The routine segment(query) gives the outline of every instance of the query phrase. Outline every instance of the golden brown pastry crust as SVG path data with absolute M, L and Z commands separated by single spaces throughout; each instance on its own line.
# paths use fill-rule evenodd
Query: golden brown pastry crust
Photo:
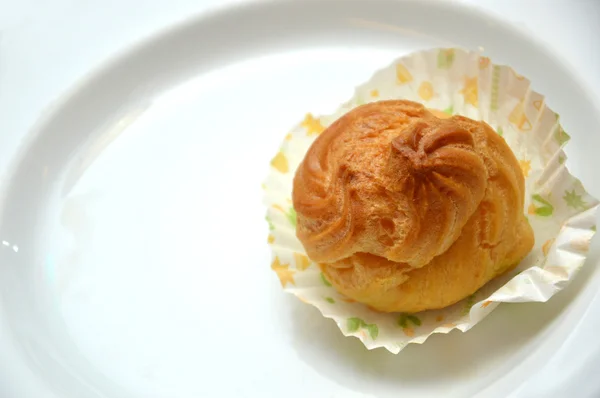
M 342 294 L 380 310 L 411 312 L 444 307 L 470 295 L 488 281 L 517 264 L 533 247 L 533 233 L 523 213 L 524 179 L 517 161 L 507 145 L 487 124 L 458 116 L 445 119 L 437 117 L 418 103 L 397 100 L 375 102 L 356 108 L 336 121 L 315 140 L 297 171 L 294 181 L 293 200 L 298 217 L 297 235 L 311 258 L 320 263 L 324 273 Z

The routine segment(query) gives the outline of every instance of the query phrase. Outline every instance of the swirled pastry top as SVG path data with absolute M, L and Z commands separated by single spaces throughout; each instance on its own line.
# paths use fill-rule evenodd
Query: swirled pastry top
M 410 101 L 393 100 L 376 102 L 358 107 L 343 116 L 325 130 L 312 145 L 298 169 L 294 179 L 293 202 L 298 218 L 297 235 L 311 258 L 316 262 L 332 263 L 359 253 L 368 253 L 415 268 L 423 267 L 438 255 L 445 252 L 458 238 L 462 229 L 483 199 L 489 179 L 497 172 L 487 145 L 489 134 L 497 135 L 486 125 L 458 115 L 448 119 L 439 119 L 421 105 Z

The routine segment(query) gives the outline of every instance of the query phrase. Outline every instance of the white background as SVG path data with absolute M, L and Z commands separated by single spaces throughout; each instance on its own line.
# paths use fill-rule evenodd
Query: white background
M 18 137 L 30 128 L 41 112 L 66 90 L 99 65 L 149 36 L 169 27 L 215 8 L 227 6 L 244 0 L 0 0 L 0 129 L 3 139 Z M 518 27 L 536 36 L 545 45 L 559 53 L 595 94 L 596 102 L 600 103 L 600 47 L 599 40 L 600 1 L 591 0 L 465 0 L 456 2 L 479 7 L 513 22 Z M 8 148 L 5 141 L 0 141 L 0 159 L 7 160 L 2 148 Z
M 45 109 L 66 90 L 71 89 L 84 76 L 108 59 L 124 51 L 133 44 L 157 32 L 206 11 L 236 1 L 199 0 L 0 0 L 0 167 L 8 160 L 6 148 L 23 136 Z M 561 55 L 585 84 L 589 85 L 600 109 L 600 1 L 589 0 L 481 0 L 464 2 L 499 15 L 539 38 L 542 43 Z M 564 345 L 544 371 L 534 377 L 544 378 L 549 388 L 543 396 L 574 396 L 579 397 L 600 396 L 600 382 L 596 373 L 600 366 L 600 346 L 596 332 L 600 327 L 600 300 L 598 296 L 592 309 L 569 341 Z M 574 344 L 583 341 L 590 341 L 585 350 L 574 350 Z M 520 396 L 539 396 L 525 387 Z M 578 381 L 584 380 L 585 384 L 569 381 L 574 373 L 579 373 Z

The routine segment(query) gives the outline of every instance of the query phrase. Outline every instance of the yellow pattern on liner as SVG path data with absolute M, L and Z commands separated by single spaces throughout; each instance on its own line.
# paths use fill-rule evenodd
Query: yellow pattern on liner
M 519 102 L 510 114 L 508 119 L 512 123 L 521 131 L 527 131 L 531 130 L 532 126 L 529 120 L 524 112 L 524 107 L 523 102 Z
M 542 249 L 544 256 L 547 256 L 551 247 L 555 240 L 554 238 L 548 240 L 543 244 Z
M 396 67 L 396 72 L 397 82 L 401 84 L 404 84 L 412 81 L 413 79 L 412 75 L 411 74 L 405 66 L 401 64 L 397 64 Z
M 296 268 L 301 271 L 303 271 L 310 267 L 310 261 L 308 257 L 306 255 L 298 253 L 294 253 L 294 257 Z
M 477 76 L 470 78 L 465 76 L 464 86 L 460 93 L 463 94 L 465 103 L 469 104 L 475 107 L 479 106 L 478 105 L 478 77 Z
M 428 101 L 432 99 L 434 95 L 434 91 L 432 83 L 427 81 L 423 81 L 418 89 L 418 93 L 421 99 Z
M 272 167 L 273 167 L 277 170 L 282 173 L 287 173 L 289 170 L 289 166 L 288 161 L 285 155 L 280 151 L 275 156 L 272 160 L 271 163 Z
M 305 118 L 301 124 L 302 127 L 306 129 L 308 135 L 317 135 L 321 133 L 324 129 L 319 119 L 314 118 L 313 114 L 307 113 L 309 114 L 306 114 Z
M 404 334 L 409 337 L 413 337 L 415 333 L 413 328 L 409 327 L 407 327 L 402 329 Z
M 525 178 L 527 178 L 529 175 L 531 168 L 531 161 L 529 160 L 519 160 L 519 164 Z
M 295 282 L 293 277 L 294 271 L 289 269 L 289 265 L 282 265 L 278 257 L 276 257 L 272 263 L 271 267 L 276 273 L 283 288 L 289 283 L 295 286 Z

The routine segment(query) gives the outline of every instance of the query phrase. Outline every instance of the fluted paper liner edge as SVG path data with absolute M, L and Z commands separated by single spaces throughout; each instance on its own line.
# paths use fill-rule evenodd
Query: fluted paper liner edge
M 530 88 L 530 82 L 508 66 L 494 64 L 480 53 L 456 49 L 434 49 L 404 56 L 374 74 L 369 81 L 356 89 L 354 96 L 331 115 L 317 116 L 307 114 L 302 122 L 287 134 L 279 151 L 271 161 L 271 168 L 264 185 L 269 230 L 268 241 L 272 250 L 271 268 L 277 275 L 285 291 L 318 308 L 324 317 L 333 319 L 344 335 L 358 337 L 368 349 L 383 347 L 393 353 L 399 353 L 408 343 L 423 343 L 432 333 L 447 333 L 456 328 L 464 332 L 482 320 L 502 302 L 545 302 L 564 287 L 576 274 L 585 261 L 592 237 L 596 230 L 596 213 L 599 202 L 586 192 L 580 181 L 569 173 L 563 148 L 570 138 L 560 125 L 558 115 L 545 105 L 544 97 Z M 291 200 L 292 183 L 295 171 L 311 144 L 321 131 L 346 112 L 361 104 L 384 99 L 406 99 L 423 103 L 426 107 L 485 121 L 504 137 L 518 159 L 526 179 L 525 212 L 535 233 L 535 247 L 514 271 L 493 280 L 471 296 L 447 308 L 413 314 L 379 313 L 338 293 L 322 275 L 318 266 L 310 261 L 295 234 L 296 219 Z

